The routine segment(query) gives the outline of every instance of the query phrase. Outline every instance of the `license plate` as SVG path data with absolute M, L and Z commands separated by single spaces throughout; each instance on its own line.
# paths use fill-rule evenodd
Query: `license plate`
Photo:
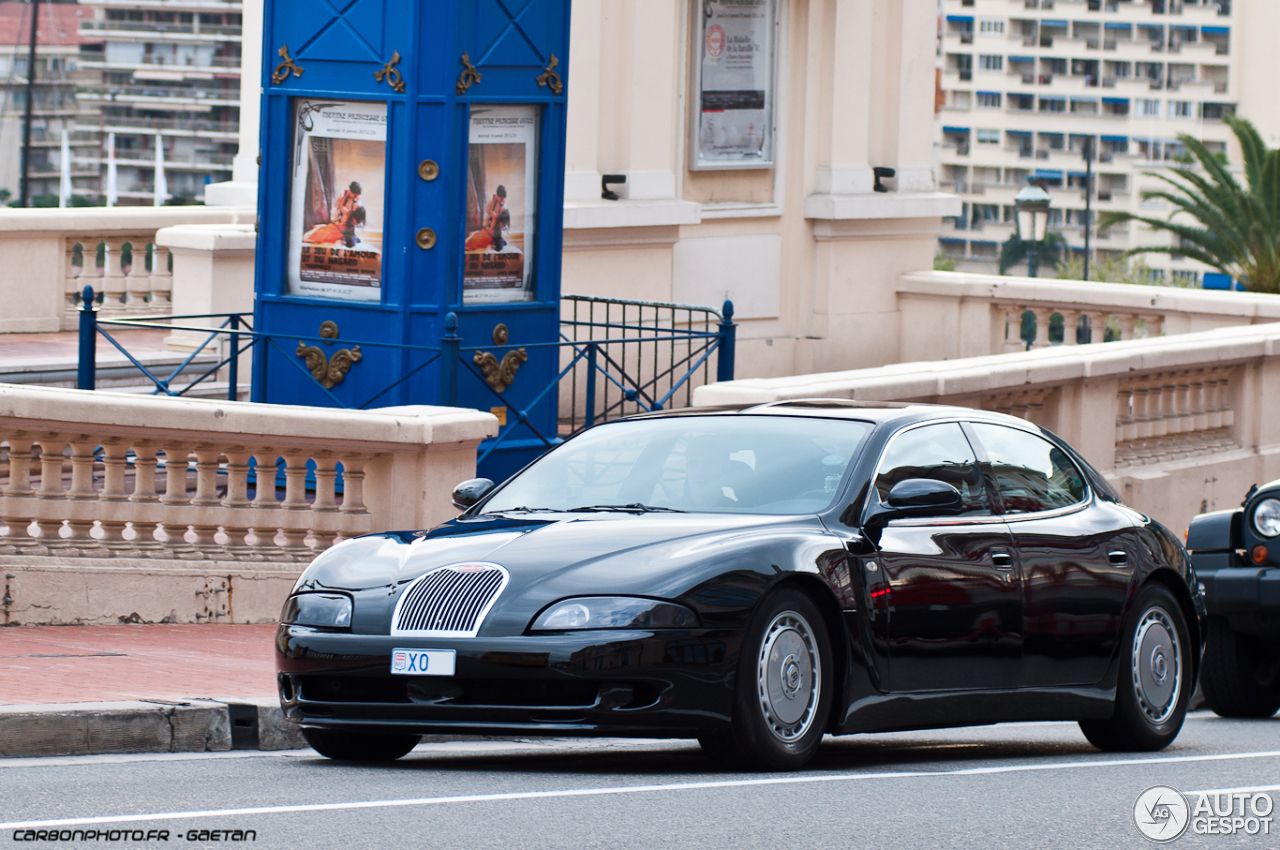
M 391 674 L 408 675 L 451 676 L 455 674 L 455 660 L 456 654 L 454 650 L 435 649 L 425 650 L 395 648 L 392 653 Z

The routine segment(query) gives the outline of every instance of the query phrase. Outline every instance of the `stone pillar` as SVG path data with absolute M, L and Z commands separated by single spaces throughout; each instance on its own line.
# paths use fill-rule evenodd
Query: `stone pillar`
M 826 8 L 834 8 L 834 19 L 825 23 L 821 51 L 830 60 L 830 71 L 823 75 L 822 107 L 817 113 L 821 126 L 815 192 L 834 194 L 856 194 L 873 192 L 874 180 L 869 154 L 869 127 L 866 117 L 870 109 L 872 96 L 873 12 L 874 0 L 835 0 L 834 4 L 824 4 Z M 813 15 L 822 7 L 816 4 L 810 7 Z
M 264 0 L 242 0 L 242 38 L 239 121 L 239 148 L 233 162 L 232 181 L 205 186 L 205 204 L 210 205 L 222 205 L 257 208 L 258 167 L 263 41 Z

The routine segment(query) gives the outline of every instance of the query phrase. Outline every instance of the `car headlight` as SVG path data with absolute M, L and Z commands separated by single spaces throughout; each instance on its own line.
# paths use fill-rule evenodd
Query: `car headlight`
M 1280 500 L 1269 498 L 1260 502 L 1254 510 L 1253 515 L 1253 525 L 1258 533 L 1266 537 L 1274 537 L 1280 534 Z
M 326 593 L 305 593 L 289 597 L 280 616 L 282 623 L 289 624 L 336 628 L 346 628 L 350 626 L 353 605 L 351 597 L 344 594 Z
M 700 624 L 697 615 L 687 607 L 674 603 L 635 597 L 580 597 L 557 602 L 546 609 L 532 622 L 531 631 L 552 631 L 627 628 L 649 629 L 664 628 L 695 628 Z

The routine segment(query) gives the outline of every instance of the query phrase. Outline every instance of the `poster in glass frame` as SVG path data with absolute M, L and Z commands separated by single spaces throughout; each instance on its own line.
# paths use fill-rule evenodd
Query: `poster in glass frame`
M 694 96 L 689 168 L 695 170 L 768 168 L 774 166 L 774 107 L 775 101 L 778 0 L 703 0 L 695 4 Z
M 381 299 L 388 113 L 386 103 L 299 98 L 294 101 L 294 139 L 292 162 L 287 273 L 287 294 L 347 301 L 377 301 Z
M 539 107 L 532 105 L 500 105 L 472 104 L 470 114 L 463 269 L 463 304 L 523 302 L 536 299 L 534 269 L 538 201 Z

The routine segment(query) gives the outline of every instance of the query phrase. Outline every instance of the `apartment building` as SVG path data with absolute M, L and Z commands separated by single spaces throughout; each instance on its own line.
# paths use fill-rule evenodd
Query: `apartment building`
M 941 105 L 936 118 L 940 188 L 962 196 L 962 214 L 944 222 L 938 252 L 955 259 L 959 269 L 994 270 L 1001 245 L 1015 231 L 1014 196 L 1032 177 L 1047 189 L 1053 202 L 1049 227 L 1063 234 L 1074 251 L 1084 251 L 1086 165 L 1082 153 L 1089 138 L 1094 146 L 1093 221 L 1101 211 L 1125 209 L 1159 216 L 1160 204 L 1141 201 L 1140 192 L 1161 182 L 1144 174 L 1163 171 L 1186 160 L 1188 154 L 1176 136 L 1187 133 L 1238 164 L 1240 155 L 1224 116 L 1233 111 L 1255 121 L 1269 137 L 1278 132 L 1276 90 L 1257 83 L 1274 77 L 1280 45 L 1280 17 L 1275 0 L 942 0 L 940 12 Z M 1094 261 L 1107 259 L 1139 245 L 1169 244 L 1167 236 L 1135 224 L 1091 234 Z M 1156 279 L 1201 286 L 1206 266 L 1153 253 L 1145 258 Z
M 84 37 L 79 33 L 79 22 L 92 14 L 86 7 L 65 3 L 41 3 L 39 10 L 31 140 L 30 194 L 34 198 L 56 194 L 60 188 L 62 130 L 68 130 L 73 194 L 96 195 L 98 184 L 98 168 L 93 159 L 99 144 L 97 134 L 79 129 L 81 107 L 76 100 L 76 88 L 93 74 L 80 68 L 78 62 Z M 27 93 L 28 57 L 32 5 L 25 2 L 0 2 L 0 188 L 16 198 L 20 192 L 23 125 Z
M 242 4 L 237 0 L 82 0 L 81 5 L 93 10 L 92 18 L 80 24 L 80 32 L 87 42 L 81 50 L 80 67 L 101 74 L 95 84 L 81 88 L 79 102 L 93 107 L 97 114 L 89 121 L 101 143 L 94 163 L 106 188 L 108 134 L 114 134 L 119 203 L 154 204 L 157 148 L 162 146 L 167 201 L 202 201 L 206 184 L 229 180 L 239 129 Z

